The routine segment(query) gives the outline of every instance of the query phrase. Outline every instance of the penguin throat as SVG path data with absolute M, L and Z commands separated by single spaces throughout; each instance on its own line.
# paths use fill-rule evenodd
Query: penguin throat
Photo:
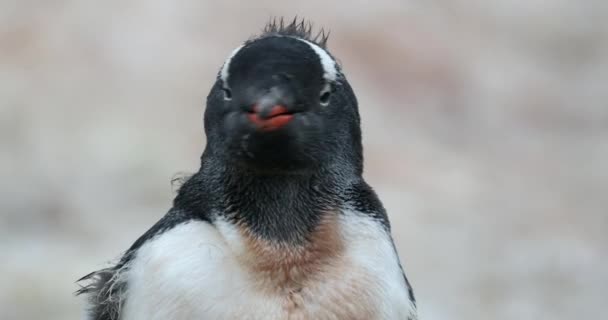
M 336 212 L 339 197 L 335 193 L 336 188 L 326 181 L 314 176 L 302 175 L 244 175 L 227 179 L 223 189 L 223 203 L 226 207 L 221 210 L 229 221 L 249 230 L 251 234 L 264 239 L 281 243 L 296 244 L 303 244 L 317 228 L 323 218 L 331 212 Z

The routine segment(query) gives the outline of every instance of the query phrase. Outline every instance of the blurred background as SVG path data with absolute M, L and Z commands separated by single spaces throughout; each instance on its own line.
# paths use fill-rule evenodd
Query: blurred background
M 390 213 L 396 244 L 418 298 L 421 319 L 604 319 L 608 286 L 608 1 L 555 0 L 282 1 L 36 0 L 1 0 L 0 11 L 0 319 L 79 319 L 83 300 L 72 295 L 79 277 L 107 265 L 167 211 L 175 191 L 169 181 L 177 175 L 196 172 L 205 141 L 201 125 L 205 98 L 219 68 L 232 49 L 258 32 L 270 16 L 303 16 L 331 30 L 330 50 L 338 57 L 359 98 L 363 124 L 367 179 L 376 189 Z

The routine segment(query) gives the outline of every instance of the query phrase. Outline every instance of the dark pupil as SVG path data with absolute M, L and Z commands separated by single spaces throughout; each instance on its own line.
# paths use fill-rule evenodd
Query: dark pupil
M 329 100 L 330 96 L 330 92 L 328 91 L 324 93 L 320 96 L 320 101 L 323 103 L 327 103 Z
M 225 98 L 230 99 L 231 99 L 232 96 L 231 91 L 230 89 L 225 88 L 221 89 L 223 90 Z

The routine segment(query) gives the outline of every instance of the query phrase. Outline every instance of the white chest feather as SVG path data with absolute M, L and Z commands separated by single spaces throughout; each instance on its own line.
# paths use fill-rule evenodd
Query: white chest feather
M 122 320 L 187 319 L 367 319 L 415 319 L 415 310 L 409 299 L 397 259 L 387 234 L 380 225 L 360 214 L 347 213 L 324 221 L 315 234 L 312 245 L 295 250 L 279 247 L 253 237 L 238 227 L 220 221 L 216 226 L 200 221 L 193 221 L 176 227 L 160 235 L 142 246 L 125 274 L 128 285 L 125 303 L 122 307 Z

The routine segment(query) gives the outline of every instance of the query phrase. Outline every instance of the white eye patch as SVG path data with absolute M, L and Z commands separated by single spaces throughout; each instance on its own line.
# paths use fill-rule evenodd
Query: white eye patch
M 335 61 L 324 49 L 317 45 L 309 41 L 299 38 L 294 38 L 308 44 L 315 52 L 318 56 L 324 71 L 324 76 L 323 74 L 324 79 L 328 82 L 334 82 L 337 78 L 338 73 L 337 66 Z
M 225 61 L 220 72 L 220 79 L 222 80 L 222 84 L 224 88 L 228 88 L 227 83 L 227 82 L 229 75 L 229 69 L 230 63 L 233 58 L 244 46 L 245 45 L 241 45 L 232 51 L 232 52 L 229 56 Z

